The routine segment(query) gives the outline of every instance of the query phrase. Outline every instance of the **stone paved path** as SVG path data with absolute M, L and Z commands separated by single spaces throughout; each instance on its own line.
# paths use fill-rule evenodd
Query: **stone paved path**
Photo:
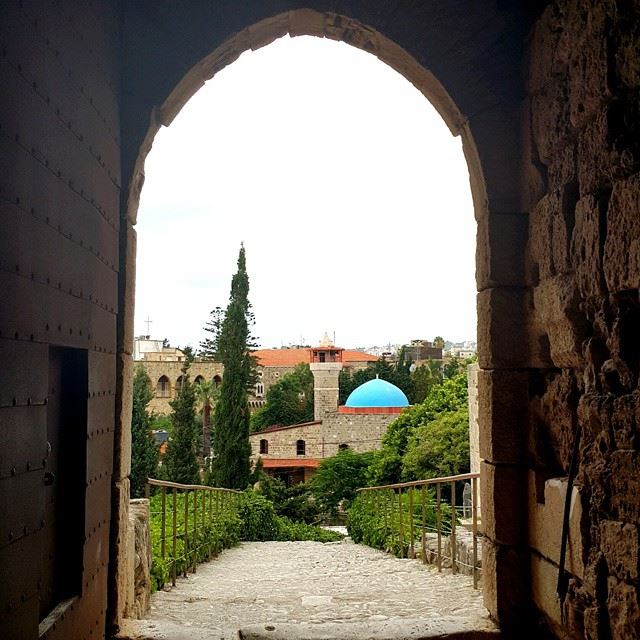
M 174 589 L 154 594 L 149 620 L 133 623 L 127 630 L 126 637 L 159 640 L 250 638 L 368 638 L 487 637 L 494 628 L 483 606 L 481 592 L 473 590 L 469 576 L 454 576 L 413 560 L 401 560 L 371 548 L 344 541 L 339 543 L 292 542 L 243 543 L 240 547 L 224 551 L 217 559 L 198 567 L 197 573 L 179 581 Z M 475 637 L 454 632 L 482 631 Z

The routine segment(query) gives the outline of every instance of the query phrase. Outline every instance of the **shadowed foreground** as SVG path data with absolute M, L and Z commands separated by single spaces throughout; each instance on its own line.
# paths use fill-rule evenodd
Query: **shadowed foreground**
M 470 577 L 442 573 L 415 560 L 401 560 L 370 548 L 346 541 L 341 543 L 291 542 L 244 543 L 240 547 L 227 550 L 210 563 L 199 566 L 196 574 L 180 580 L 174 589 L 154 594 L 148 620 L 129 622 L 122 637 L 150 640 L 204 640 L 242 638 L 300 639 L 361 638 L 391 639 L 408 638 L 480 638 L 498 635 L 483 606 L 481 592 L 473 590 Z

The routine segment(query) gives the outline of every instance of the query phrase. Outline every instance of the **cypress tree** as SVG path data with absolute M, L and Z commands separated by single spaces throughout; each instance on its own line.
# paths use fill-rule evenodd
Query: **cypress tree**
M 198 484 L 200 481 L 197 455 L 199 446 L 199 436 L 196 418 L 196 394 L 195 389 L 189 378 L 189 364 L 187 360 L 182 369 L 182 384 L 175 399 L 170 404 L 172 411 L 170 418 L 172 425 L 172 431 L 168 444 L 164 462 L 166 478 L 171 481 L 186 484 Z
M 199 357 L 204 360 L 216 360 L 218 357 L 219 339 L 224 319 L 224 311 L 219 307 L 215 307 L 210 313 L 210 318 L 205 325 L 204 330 L 211 335 L 200 342 Z
M 248 297 L 249 289 L 249 281 L 246 269 L 245 249 L 241 245 L 237 266 L 237 271 L 232 280 L 230 297 L 218 341 L 218 356 L 224 367 L 224 374 L 221 385 L 219 399 L 215 407 L 213 440 L 214 458 L 212 466 L 211 480 L 214 485 L 230 488 L 245 489 L 250 481 L 250 451 L 249 432 L 250 416 L 247 391 L 254 378 L 254 360 L 249 350 L 252 343 L 249 327 L 253 317 Z
M 131 426 L 132 434 L 131 471 L 130 475 L 131 489 L 131 497 L 143 497 L 146 479 L 156 475 L 158 459 L 158 449 L 155 444 L 153 436 L 150 429 L 151 417 L 147 410 L 147 405 L 153 397 L 152 385 L 142 365 L 138 365 L 135 371 L 133 383 L 133 397 L 132 420 Z

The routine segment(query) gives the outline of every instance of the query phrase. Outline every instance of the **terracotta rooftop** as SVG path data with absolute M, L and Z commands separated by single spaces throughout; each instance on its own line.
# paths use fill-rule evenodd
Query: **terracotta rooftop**
M 310 363 L 310 348 L 299 348 L 297 349 L 267 349 L 257 350 L 252 352 L 257 359 L 260 366 L 268 366 L 293 367 L 301 363 Z M 344 350 L 342 353 L 342 362 L 346 364 L 353 362 L 374 362 L 378 360 L 378 357 L 364 352 L 352 350 Z
M 319 460 L 307 458 L 291 458 L 269 459 L 262 458 L 263 468 L 285 468 L 296 467 L 317 468 L 319 465 Z

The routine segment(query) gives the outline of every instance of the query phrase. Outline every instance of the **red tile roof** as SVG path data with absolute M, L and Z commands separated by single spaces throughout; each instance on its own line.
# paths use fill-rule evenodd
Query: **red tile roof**
M 287 468 L 296 467 L 317 468 L 319 465 L 319 460 L 307 458 L 294 458 L 268 459 L 262 458 L 263 468 Z
M 268 366 L 293 367 L 301 363 L 310 363 L 310 349 L 306 348 L 300 348 L 298 349 L 264 349 L 253 351 L 253 355 L 258 359 L 258 364 L 262 366 Z M 374 362 L 378 360 L 378 357 L 364 352 L 352 350 L 344 350 L 342 353 L 342 361 L 346 364 L 357 362 Z

